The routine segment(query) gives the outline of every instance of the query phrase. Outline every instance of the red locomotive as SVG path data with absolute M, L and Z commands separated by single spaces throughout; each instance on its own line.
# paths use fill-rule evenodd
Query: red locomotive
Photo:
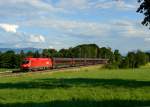
M 48 69 L 52 68 L 52 62 L 51 58 L 25 58 L 22 63 L 21 65 L 21 69 L 23 70 L 27 70 L 40 69 Z
M 21 69 L 24 70 L 29 70 L 27 71 L 34 70 L 38 70 L 43 69 L 41 70 L 45 69 L 60 68 L 64 67 L 79 66 L 91 65 L 100 64 L 107 64 L 108 60 L 108 59 L 92 58 L 25 58 L 22 63 L 21 65 Z

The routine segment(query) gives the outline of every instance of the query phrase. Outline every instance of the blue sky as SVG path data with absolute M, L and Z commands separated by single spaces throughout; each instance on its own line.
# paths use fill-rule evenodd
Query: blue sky
M 143 15 L 136 13 L 136 9 L 137 9 L 139 5 L 136 0 L 117 0 L 119 1 L 111 0 L 0 0 L 0 48 L 20 48 L 24 47 L 47 48 L 54 48 L 58 49 L 71 47 L 75 46 L 79 44 L 88 43 L 95 43 L 101 47 L 105 46 L 106 47 L 110 47 L 113 49 L 119 49 L 122 53 L 139 49 L 142 50 L 150 50 L 150 33 L 149 29 L 145 27 L 140 24 L 143 18 Z

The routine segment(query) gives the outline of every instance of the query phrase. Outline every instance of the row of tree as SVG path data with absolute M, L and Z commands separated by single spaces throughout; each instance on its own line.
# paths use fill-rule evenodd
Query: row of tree
M 58 51 L 54 49 L 43 49 L 43 51 L 41 53 L 37 51 L 33 52 L 29 51 L 31 52 L 24 53 L 22 50 L 19 54 L 17 54 L 13 51 L 8 51 L 4 53 L 0 53 L 0 68 L 18 68 L 20 64 L 25 57 L 33 57 L 37 58 L 42 57 L 49 58 L 54 57 L 71 58 L 100 58 L 109 59 L 109 64 L 105 67 L 112 68 L 136 68 L 149 62 L 150 60 L 150 55 L 149 53 L 145 53 L 141 51 L 133 52 L 129 52 L 126 56 L 122 56 L 119 51 L 120 50 L 115 50 L 114 52 L 109 48 L 104 47 L 100 48 L 95 44 L 82 44 L 84 45 L 79 45 L 75 47 L 67 49 L 62 49 Z
M 110 48 L 106 48 L 104 47 L 100 48 L 95 44 L 85 44 L 83 45 L 79 45 L 73 48 L 66 49 L 62 49 L 58 51 L 57 51 L 53 49 L 44 49 L 42 53 L 42 56 L 45 57 L 56 57 L 71 58 L 109 58 L 113 53 Z
M 129 53 L 125 56 L 122 56 L 117 49 L 116 51 L 115 49 L 114 53 L 113 60 L 110 60 L 110 63 L 105 67 L 110 68 L 139 68 L 139 67 L 144 65 L 150 62 L 150 53 L 146 53 L 139 50 L 135 52 L 127 52 Z

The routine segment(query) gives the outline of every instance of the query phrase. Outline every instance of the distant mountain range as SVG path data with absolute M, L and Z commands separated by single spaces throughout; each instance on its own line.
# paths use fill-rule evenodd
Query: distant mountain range
M 25 53 L 26 53 L 30 51 L 33 52 L 37 51 L 42 52 L 43 49 L 38 48 L 34 48 L 31 47 L 27 48 L 0 48 L 0 52 L 5 52 L 11 50 L 15 52 L 16 53 L 20 53 L 22 49 Z

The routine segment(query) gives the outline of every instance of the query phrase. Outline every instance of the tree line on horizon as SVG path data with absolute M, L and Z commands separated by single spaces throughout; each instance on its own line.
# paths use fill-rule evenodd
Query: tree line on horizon
M 6 52 L 0 52 L 0 68 L 18 68 L 25 57 L 31 57 L 38 58 L 42 57 L 47 58 L 57 57 L 66 58 L 96 58 L 109 59 L 109 63 L 106 66 L 106 68 L 137 68 L 150 62 L 150 53 L 146 53 L 139 50 L 135 52 L 127 52 L 129 53 L 125 56 L 122 56 L 119 50 L 112 51 L 111 48 L 102 47 L 100 48 L 95 44 L 82 44 L 84 45 L 79 45 L 75 47 L 67 49 L 61 49 L 58 51 L 55 49 L 42 49 L 44 50 L 40 53 L 39 51 L 32 52 L 30 51 L 26 53 L 23 50 L 19 53 L 15 53 L 15 52 L 11 50 Z

